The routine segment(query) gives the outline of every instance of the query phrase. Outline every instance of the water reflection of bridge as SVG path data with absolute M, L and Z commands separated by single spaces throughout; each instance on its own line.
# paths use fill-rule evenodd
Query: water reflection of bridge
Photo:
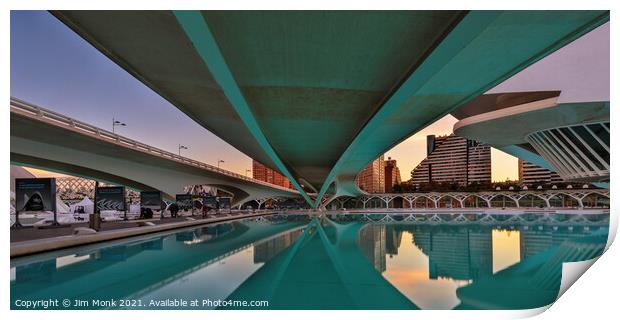
M 605 243 L 607 231 L 605 226 L 590 227 L 586 226 L 554 226 L 550 225 L 533 228 L 526 226 L 503 227 L 518 233 L 518 261 L 504 271 L 494 269 L 493 246 L 493 232 L 502 226 L 474 225 L 461 226 L 453 225 L 401 224 L 370 224 L 360 231 L 360 246 L 365 255 L 379 272 L 386 272 L 386 255 L 397 255 L 403 233 L 407 232 L 413 235 L 413 243 L 428 257 L 429 279 L 447 278 L 458 280 L 469 280 L 473 283 L 459 291 L 459 298 L 467 300 L 467 304 L 463 304 L 458 308 L 479 308 L 484 304 L 486 299 L 503 290 L 511 291 L 511 286 L 516 286 L 519 281 L 529 283 L 530 289 L 521 288 L 516 298 L 521 299 L 513 305 L 510 301 L 510 294 L 504 294 L 505 299 L 489 303 L 488 308 L 531 308 L 545 305 L 552 302 L 559 289 L 561 276 L 561 266 L 563 262 L 586 260 L 601 254 Z M 530 299 L 523 295 L 524 290 L 538 290 L 543 293 L 535 295 Z M 597 241 L 592 241 L 591 233 L 601 235 Z M 493 292 L 483 289 L 492 286 Z M 516 272 L 513 279 L 507 275 Z M 529 270 L 532 274 L 527 274 L 524 270 Z
M 271 224 L 258 223 L 250 220 L 209 226 L 171 235 L 149 237 L 145 239 L 115 246 L 91 249 L 85 248 L 74 257 L 73 263 L 66 265 L 58 265 L 56 255 L 36 256 L 41 258 L 18 259 L 10 262 L 15 265 L 15 281 L 11 283 L 11 296 L 32 299 L 55 297 L 61 293 L 70 299 L 117 299 L 131 297 L 136 297 L 166 285 L 244 249 L 255 243 L 259 244 L 306 225 L 308 220 L 294 218 Z
M 386 255 L 399 255 L 403 232 L 412 233 L 413 244 L 429 258 L 429 279 L 445 278 L 474 281 L 463 294 L 469 303 L 461 307 L 476 307 L 485 298 L 474 285 L 490 286 L 497 277 L 509 271 L 530 280 L 523 270 L 539 270 L 536 280 L 545 285 L 545 297 L 552 296 L 559 286 L 560 263 L 574 259 L 588 259 L 601 252 L 605 241 L 584 244 L 583 240 L 593 233 L 606 233 L 604 224 L 579 225 L 551 223 L 535 225 L 511 224 L 500 225 L 475 224 L 459 225 L 420 223 L 379 223 L 350 220 L 362 215 L 339 215 L 310 221 L 306 215 L 280 215 L 261 219 L 229 223 L 193 229 L 171 235 L 152 237 L 126 244 L 82 251 L 70 264 L 60 264 L 55 257 L 20 263 L 17 259 L 11 264 L 17 264 L 15 281 L 11 280 L 11 296 L 32 299 L 47 298 L 62 294 L 72 299 L 144 297 L 170 284 L 187 279 L 192 274 L 218 261 L 254 246 L 253 264 L 264 264 L 240 284 L 228 298 L 270 300 L 270 308 L 280 309 L 301 308 L 325 308 L 408 309 L 417 307 L 380 275 L 386 268 Z M 516 230 L 519 234 L 519 262 L 494 275 L 493 258 L 493 229 Z M 576 243 L 586 249 L 580 251 L 571 251 Z M 549 248 L 564 248 L 556 255 Z M 507 290 L 501 287 L 493 290 Z
M 377 272 L 369 260 L 365 258 L 366 245 L 359 246 L 357 241 L 364 241 L 373 248 L 385 248 L 376 242 L 386 237 L 360 238 L 360 233 L 366 230 L 363 223 L 334 221 L 327 219 L 314 219 L 295 242 L 284 251 L 268 261 L 236 289 L 227 299 L 236 300 L 269 300 L 269 308 L 276 309 L 417 309 L 418 307 L 404 296 Z M 374 257 L 380 258 L 385 250 L 376 253 Z
M 373 264 L 376 270 L 381 272 L 385 271 L 385 261 L 386 255 L 397 255 L 403 232 L 408 232 L 412 234 L 414 243 L 429 259 L 430 278 L 448 277 L 457 280 L 475 280 L 481 277 L 491 276 L 493 272 L 492 231 L 501 228 L 481 225 L 473 226 L 463 226 L 395 224 L 390 225 L 382 224 L 372 224 L 367 226 L 360 231 L 360 245 L 365 255 Z M 512 230 L 518 232 L 520 236 L 519 249 L 521 261 L 540 253 L 552 247 L 557 246 L 568 240 L 577 240 L 604 227 L 565 227 L 546 226 L 542 228 L 529 228 L 525 226 L 504 228 L 503 230 Z
M 596 232 L 588 236 L 567 240 L 558 245 L 533 255 L 510 267 L 495 274 L 491 277 L 481 279 L 467 286 L 457 289 L 457 295 L 461 301 L 458 309 L 528 309 L 540 307 L 553 303 L 558 297 L 562 280 L 563 263 L 590 260 L 601 255 L 607 240 L 607 232 Z

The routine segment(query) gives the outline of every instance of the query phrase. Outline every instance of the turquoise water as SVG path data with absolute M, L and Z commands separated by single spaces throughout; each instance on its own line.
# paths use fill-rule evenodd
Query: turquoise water
M 255 309 L 520 309 L 544 306 L 556 300 L 560 284 L 562 263 L 591 259 L 601 254 L 607 240 L 608 215 L 594 215 L 590 220 L 573 222 L 562 217 L 543 222 L 513 221 L 507 218 L 489 223 L 469 222 L 395 221 L 379 214 L 370 216 L 354 215 L 334 215 L 317 218 L 301 215 L 276 215 L 135 238 L 117 242 L 74 248 L 11 260 L 11 308 L 16 309 L 34 308 L 39 309 L 169 309 L 178 308 L 201 309 L 228 308 Z

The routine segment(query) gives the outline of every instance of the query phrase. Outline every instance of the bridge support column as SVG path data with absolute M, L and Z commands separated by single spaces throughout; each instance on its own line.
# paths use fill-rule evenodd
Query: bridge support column
M 520 208 L 520 202 L 519 204 L 520 197 L 518 198 L 512 198 L 514 197 L 504 195 L 504 208 L 505 206 L 505 198 L 507 197 L 515 202 L 517 208 Z
M 390 199 L 386 198 L 382 198 L 382 199 L 385 203 L 386 205 L 386 209 L 390 207 L 389 206 Z
M 258 204 L 258 210 L 261 210 L 261 206 L 265 203 L 267 199 L 259 199 L 261 200 L 256 200 Z

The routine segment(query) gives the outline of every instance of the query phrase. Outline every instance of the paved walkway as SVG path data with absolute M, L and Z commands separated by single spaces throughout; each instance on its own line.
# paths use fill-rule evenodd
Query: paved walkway
M 197 215 L 193 217 L 190 215 L 173 218 L 167 217 L 163 219 L 158 218 L 123 221 L 110 221 L 101 223 L 101 229 L 99 233 L 123 229 L 134 228 L 139 227 L 138 222 L 151 222 L 157 225 L 172 224 L 188 221 L 188 218 L 192 218 L 198 221 L 204 221 L 204 223 L 217 222 L 221 222 L 223 218 L 229 217 L 231 219 L 223 219 L 227 220 L 239 218 L 244 216 L 248 216 L 248 213 L 233 213 L 227 214 L 210 215 L 207 219 Z M 60 237 L 73 235 L 73 229 L 80 227 L 88 227 L 88 222 L 81 222 L 55 228 L 47 228 L 39 229 L 31 227 L 26 227 L 18 229 L 11 229 L 10 237 L 12 243 Z M 271 213 L 266 211 L 264 213 Z

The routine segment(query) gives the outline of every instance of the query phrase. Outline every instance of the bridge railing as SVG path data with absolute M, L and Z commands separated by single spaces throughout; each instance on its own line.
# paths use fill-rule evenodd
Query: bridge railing
M 293 193 L 297 191 L 288 188 L 252 178 L 208 164 L 172 153 L 114 133 L 109 131 L 75 119 L 59 113 L 15 98 L 10 99 L 11 112 L 13 112 L 60 126 L 68 127 L 86 134 L 118 144 L 130 149 L 136 150 L 190 165 L 203 169 L 215 172 L 228 176 L 277 189 L 289 191 Z

